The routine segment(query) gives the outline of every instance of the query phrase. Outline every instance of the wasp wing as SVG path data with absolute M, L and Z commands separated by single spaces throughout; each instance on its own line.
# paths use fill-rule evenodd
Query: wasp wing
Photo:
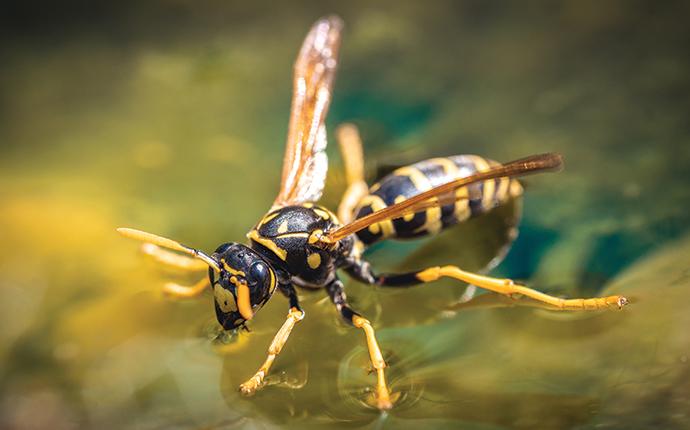
M 374 212 L 327 233 L 325 238 L 326 242 L 336 242 L 371 225 L 382 221 L 400 218 L 407 214 L 418 212 L 426 208 L 445 205 L 456 200 L 456 190 L 461 187 L 486 180 L 504 177 L 512 177 L 523 176 L 540 172 L 560 170 L 563 164 L 562 158 L 559 154 L 547 153 L 532 156 L 496 166 L 484 171 L 443 184 L 401 202 Z
M 317 201 L 321 196 L 325 181 L 328 165 L 326 153 L 326 136 L 325 121 L 331 98 L 332 88 L 334 80 L 341 37 L 342 21 L 337 17 L 325 17 L 316 22 L 308 33 L 299 53 L 294 66 L 293 94 L 286 149 L 284 157 L 280 191 L 274 202 L 274 208 L 309 201 Z

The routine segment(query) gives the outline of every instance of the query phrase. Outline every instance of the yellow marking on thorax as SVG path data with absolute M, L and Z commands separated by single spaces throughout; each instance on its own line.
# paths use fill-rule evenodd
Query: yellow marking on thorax
M 312 210 L 318 215 L 322 218 L 326 220 L 330 220 L 334 223 L 340 225 L 340 221 L 335 213 L 326 208 L 322 207 L 316 207 Z
M 326 220 L 330 219 L 331 218 L 331 214 L 328 212 L 322 209 L 318 208 L 313 208 L 313 211 L 322 218 Z
M 279 215 L 279 212 L 275 212 L 264 216 L 260 222 L 259 225 L 262 226 L 264 225 Z
M 314 203 L 310 202 L 305 202 L 307 203 L 302 203 L 301 207 L 302 206 L 306 208 L 312 208 L 314 207 Z
M 291 233 L 286 233 L 278 235 L 273 239 L 297 238 L 307 238 L 309 237 L 309 233 L 305 232 L 295 232 Z
M 267 238 L 265 238 L 259 235 L 258 231 L 252 230 L 247 234 L 247 238 L 248 238 L 258 243 L 272 251 L 275 254 L 282 260 L 285 261 L 287 256 L 287 251 L 281 248 L 273 241 Z
M 318 252 L 312 254 L 307 257 L 307 262 L 310 268 L 315 269 L 317 269 L 321 264 L 321 257 L 319 253 Z
M 280 225 L 277 230 L 277 233 L 286 233 L 288 230 L 288 222 L 289 221 L 285 220 Z

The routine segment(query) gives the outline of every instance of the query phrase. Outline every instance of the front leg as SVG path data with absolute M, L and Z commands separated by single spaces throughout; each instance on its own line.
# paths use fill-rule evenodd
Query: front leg
M 348 305 L 342 282 L 336 278 L 326 287 L 330 298 L 344 319 L 355 327 L 363 330 L 365 334 L 371 362 L 377 374 L 376 399 L 376 405 L 379 410 L 387 410 L 392 408 L 391 395 L 386 383 L 384 371 L 386 365 L 376 339 L 374 330 L 369 321 L 356 312 Z
M 263 386 L 264 379 L 268 373 L 276 357 L 280 353 L 296 323 L 300 321 L 304 318 L 304 313 L 300 307 L 296 292 L 291 285 L 284 286 L 280 285 L 281 290 L 287 294 L 290 301 L 290 308 L 286 320 L 275 336 L 268 349 L 268 355 L 266 360 L 253 377 L 240 385 L 240 391 L 245 395 L 252 395 Z

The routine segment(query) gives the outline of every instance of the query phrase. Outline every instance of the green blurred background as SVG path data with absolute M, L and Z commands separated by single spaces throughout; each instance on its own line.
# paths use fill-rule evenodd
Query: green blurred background
M 336 425 L 353 428 L 683 428 L 690 425 L 690 340 L 687 304 L 690 294 L 690 121 L 689 3 L 640 1 L 416 2 L 406 1 L 178 2 L 20 2 L 3 4 L 0 25 L 0 423 L 3 428 L 329 428 Z M 352 303 L 373 321 L 388 361 L 392 390 L 402 393 L 397 407 L 384 416 L 365 405 L 374 377 L 367 374 L 367 355 L 361 333 L 344 326 L 320 292 L 303 294 L 307 318 L 298 326 L 276 364 L 272 385 L 250 400 L 238 396 L 236 386 L 254 372 L 285 313 L 286 301 L 277 295 L 251 324 L 251 334 L 220 334 L 214 321 L 211 294 L 189 301 L 170 300 L 160 293 L 164 281 L 194 282 L 196 277 L 162 269 L 137 253 L 137 245 L 114 234 L 115 226 L 130 226 L 171 237 L 209 251 L 224 241 L 239 241 L 268 208 L 277 191 L 290 102 L 292 62 L 308 28 L 320 15 L 340 14 L 346 26 L 328 129 L 348 120 L 360 126 L 370 175 L 432 156 L 472 153 L 503 161 L 549 150 L 564 153 L 567 169 L 560 174 L 529 178 L 520 235 L 506 259 L 493 273 L 520 279 L 539 289 L 570 296 L 625 292 L 634 303 L 620 313 L 558 313 L 507 304 L 487 294 L 484 306 L 449 307 L 464 291 L 453 281 L 394 293 L 348 283 Z M 507 209 L 420 245 L 389 244 L 370 255 L 379 269 L 452 263 L 479 270 L 507 240 L 498 227 L 513 215 Z M 334 208 L 343 187 L 341 163 L 331 136 L 331 167 L 324 202 Z

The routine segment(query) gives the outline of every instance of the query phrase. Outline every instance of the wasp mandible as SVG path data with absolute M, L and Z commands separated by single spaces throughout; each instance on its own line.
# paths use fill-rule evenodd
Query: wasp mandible
M 436 266 L 408 273 L 378 274 L 361 256 L 367 246 L 384 239 L 407 239 L 433 234 L 521 197 L 523 189 L 515 177 L 562 169 L 562 156 L 553 153 L 541 154 L 502 164 L 474 155 L 464 155 L 430 159 L 397 169 L 369 188 L 364 179 L 361 141 L 354 125 L 338 128 L 337 136 L 344 161 L 348 186 L 336 214 L 317 203 L 324 187 L 327 169 L 325 120 L 331 99 L 343 24 L 337 16 L 319 19 L 307 34 L 294 65 L 293 95 L 280 190 L 271 208 L 247 234 L 248 244 L 231 242 L 222 244 L 211 255 L 172 240 L 134 229 L 120 228 L 119 233 L 146 242 L 142 249 L 162 263 L 190 270 L 208 270 L 208 275 L 193 286 L 166 284 L 165 292 L 180 297 L 193 297 L 212 286 L 217 320 L 226 331 L 242 326 L 255 315 L 278 289 L 289 301 L 288 315 L 269 347 L 267 359 L 255 374 L 240 386 L 241 393 L 250 395 L 260 389 L 274 361 L 281 351 L 294 327 L 306 315 L 300 306 L 296 288 L 325 289 L 336 309 L 347 323 L 363 331 L 376 377 L 376 406 L 384 411 L 394 404 L 383 372 L 386 366 L 371 323 L 349 305 L 338 270 L 365 284 L 386 287 L 400 287 L 426 283 L 447 277 L 504 295 L 521 295 L 560 309 L 585 310 L 624 306 L 628 301 L 622 296 L 580 299 L 563 299 L 548 295 L 506 279 L 499 279 L 468 272 L 454 266 Z

